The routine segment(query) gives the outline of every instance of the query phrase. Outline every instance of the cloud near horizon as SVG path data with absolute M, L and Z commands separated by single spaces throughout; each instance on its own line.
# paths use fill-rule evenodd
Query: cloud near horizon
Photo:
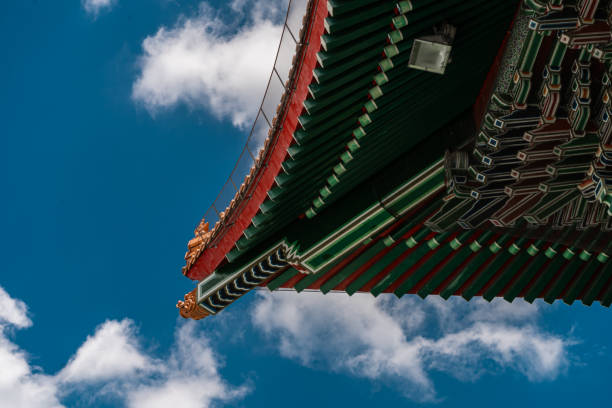
M 184 104 L 193 109 L 205 108 L 219 119 L 229 119 L 234 126 L 245 129 L 251 125 L 263 96 L 268 79 L 273 67 L 282 29 L 282 19 L 286 1 L 259 2 L 234 0 L 226 6 L 230 12 L 226 13 L 214 9 L 205 2 L 201 3 L 197 15 L 190 17 L 181 16 L 172 28 L 162 27 L 153 35 L 146 37 L 142 44 L 143 51 L 139 63 L 140 71 L 133 85 L 132 98 L 143 105 L 152 114 Z
M 500 301 L 493 302 L 429 299 L 425 301 L 408 297 L 400 300 L 387 296 L 374 298 L 369 295 L 322 294 L 318 293 L 257 292 L 251 316 L 253 326 L 269 340 L 268 344 L 282 356 L 296 361 L 303 365 L 368 379 L 393 387 L 407 398 L 421 402 L 437 402 L 445 398 L 437 392 L 432 376 L 433 372 L 442 372 L 461 381 L 473 382 L 484 375 L 494 375 L 505 370 L 513 370 L 533 382 L 553 380 L 566 371 L 570 364 L 569 348 L 574 342 L 566 337 L 544 331 L 538 326 L 539 308 L 522 302 L 510 304 Z M 116 402 L 131 408 L 157 408 L 172 406 L 196 408 L 233 402 L 241 399 L 253 390 L 250 385 L 230 385 L 220 374 L 221 360 L 210 345 L 209 335 L 203 334 L 201 322 L 182 322 L 176 326 L 174 344 L 167 355 L 160 357 L 145 349 L 135 323 L 130 319 L 108 320 L 97 327 L 92 335 L 88 336 L 62 369 L 54 375 L 46 374 L 29 363 L 27 353 L 10 340 L 11 331 L 32 326 L 25 303 L 12 297 L 0 286 L 0 387 L 0 406 L 27 408 L 61 408 L 63 399 L 77 396 L 86 403 L 94 405 L 100 400 Z M 217 318 L 221 337 L 228 329 L 235 335 L 244 319 L 237 320 L 240 310 Z M 222 328 L 226 319 L 232 320 L 231 327 Z
M 143 349 L 135 323 L 129 319 L 106 321 L 96 328 L 94 334 L 88 337 L 61 371 L 54 375 L 45 374 L 30 365 L 27 354 L 9 339 L 9 330 L 29 327 L 33 324 L 27 315 L 27 306 L 21 301 L 13 298 L 0 286 L 0 380 L 0 406 L 20 408 L 63 408 L 62 398 L 78 392 L 79 398 L 94 404 L 98 398 L 120 401 L 129 408 L 151 408 L 175 406 L 183 408 L 196 408 L 208 406 L 215 402 L 227 402 L 242 398 L 251 390 L 247 385 L 234 386 L 226 382 L 219 373 L 220 360 L 210 346 L 207 337 L 199 330 L 194 322 L 180 323 L 175 331 L 175 343 L 169 356 L 163 359 L 155 357 Z
M 398 299 L 383 296 L 376 299 L 368 294 L 350 296 L 339 293 L 323 294 L 318 293 L 258 292 L 258 299 L 252 316 L 253 324 L 274 341 L 281 355 L 307 366 L 318 367 L 392 384 L 409 399 L 421 402 L 434 402 L 440 399 L 430 374 L 435 371 L 443 372 L 462 381 L 473 381 L 483 375 L 505 370 L 515 370 L 533 382 L 553 380 L 569 366 L 568 351 L 571 341 L 560 336 L 545 332 L 537 326 L 538 308 L 525 302 L 511 304 L 495 301 L 490 304 L 477 300 L 470 303 L 454 300 L 429 299 L 425 301 L 410 298 Z

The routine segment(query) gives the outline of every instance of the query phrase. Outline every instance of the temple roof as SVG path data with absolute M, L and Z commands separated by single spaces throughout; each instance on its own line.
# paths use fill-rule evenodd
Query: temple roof
M 542 299 L 590 304 L 596 300 L 608 307 L 612 301 L 611 176 L 612 150 L 610 111 L 610 5 L 581 0 L 575 8 L 558 1 L 517 1 L 393 1 L 311 1 L 291 79 L 296 91 L 285 95 L 259 160 L 241 190 L 252 193 L 239 196 L 212 232 L 202 225 L 200 232 L 208 235 L 194 246 L 185 274 L 200 281 L 196 301 L 207 313 L 214 314 L 256 286 L 307 290 L 384 293 L 474 297 Z M 410 62 L 414 39 L 427 39 L 449 27 L 453 30 L 451 61 L 442 75 L 412 68 Z
M 290 95 L 290 108 L 299 103 L 300 109 L 291 109 L 276 121 L 281 124 L 267 139 L 266 146 L 246 184 L 223 215 L 223 220 L 210 235 L 215 238 L 197 248 L 198 255 L 192 257 L 184 273 L 194 279 L 201 279 L 227 260 L 231 262 L 304 216 L 313 217 L 359 184 L 473 104 L 516 9 L 517 1 L 480 1 L 468 3 L 455 0 L 413 2 L 410 12 L 399 13 L 398 2 L 356 1 L 349 6 L 339 1 L 312 1 L 302 34 L 305 45 L 298 52 L 295 82 L 298 90 Z M 431 32 L 434 25 L 449 21 L 461 28 L 454 42 L 453 60 L 443 77 L 407 68 L 412 38 Z M 409 24 L 396 18 L 408 15 Z M 299 94 L 301 84 L 308 93 Z

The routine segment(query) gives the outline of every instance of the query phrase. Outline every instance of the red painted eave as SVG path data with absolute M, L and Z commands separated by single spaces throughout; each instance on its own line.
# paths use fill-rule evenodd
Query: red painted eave
M 221 263 L 227 253 L 231 251 L 238 239 L 240 239 L 244 231 L 250 224 L 265 199 L 269 190 L 273 187 L 275 178 L 279 172 L 293 138 L 293 134 L 298 125 L 298 118 L 303 109 L 303 103 L 308 94 L 308 87 L 312 80 L 314 70 L 317 64 L 316 56 L 321 46 L 321 37 L 324 32 L 324 21 L 327 14 L 327 0 L 313 0 L 314 4 L 311 9 L 309 34 L 305 46 L 304 56 L 296 83 L 296 89 L 291 95 L 286 114 L 281 126 L 269 147 L 264 164 L 258 169 L 253 178 L 254 182 L 250 189 L 251 195 L 244 198 L 238 207 L 238 214 L 232 214 L 230 225 L 226 225 L 213 244 L 206 248 L 185 275 L 191 279 L 200 280 L 211 274 Z

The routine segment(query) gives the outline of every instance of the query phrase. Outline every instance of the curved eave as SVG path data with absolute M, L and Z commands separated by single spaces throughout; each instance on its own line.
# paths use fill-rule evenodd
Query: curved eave
M 298 74 L 294 90 L 287 104 L 287 112 L 281 124 L 266 143 L 267 149 L 264 153 L 265 160 L 251 177 L 252 186 L 248 186 L 249 194 L 242 198 L 236 207 L 237 213 L 227 215 L 232 217 L 232 222 L 225 226 L 215 238 L 213 243 L 204 249 L 193 265 L 184 274 L 192 280 L 200 280 L 211 274 L 223 260 L 225 256 L 234 246 L 258 211 L 280 170 L 298 124 L 298 119 L 303 109 L 303 104 L 308 94 L 308 85 L 312 82 L 313 72 L 317 64 L 317 54 L 321 46 L 321 37 L 325 31 L 324 22 L 327 15 L 327 0 L 314 0 L 308 19 L 309 27 L 301 61 L 296 59 L 297 66 L 293 68 Z

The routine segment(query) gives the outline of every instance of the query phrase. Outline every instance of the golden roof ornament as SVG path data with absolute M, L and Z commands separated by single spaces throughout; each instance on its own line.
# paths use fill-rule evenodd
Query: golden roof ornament
M 209 223 L 203 218 L 199 224 L 194 231 L 195 237 L 191 239 L 188 243 L 188 249 L 185 254 L 186 266 L 182 268 L 183 274 L 186 274 L 187 270 L 192 266 L 199 255 L 210 241 L 212 233 L 209 229 Z
M 203 308 L 197 304 L 196 297 L 196 288 L 190 292 L 184 295 L 184 301 L 179 300 L 176 305 L 179 310 L 180 315 L 184 318 L 190 318 L 195 320 L 199 320 L 209 315 L 209 313 Z
M 204 217 L 196 228 L 194 232 L 194 235 L 202 235 L 206 234 L 209 230 L 209 223 L 207 222 L 205 222 Z

